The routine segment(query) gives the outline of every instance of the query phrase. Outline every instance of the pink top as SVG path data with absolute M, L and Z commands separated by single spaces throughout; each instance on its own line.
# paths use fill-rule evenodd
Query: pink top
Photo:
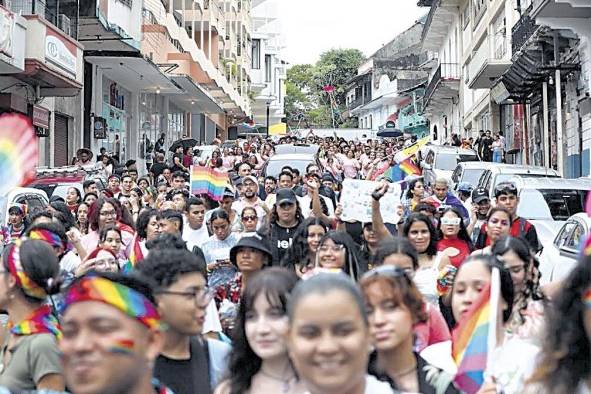
M 451 334 L 443 316 L 437 308 L 427 303 L 425 303 L 427 309 L 428 317 L 426 322 L 417 324 L 414 326 L 414 330 L 416 338 L 415 345 L 415 351 L 420 352 L 425 348 L 433 344 L 446 341 L 451 340 Z
M 359 162 L 355 159 L 350 159 L 346 157 L 342 159 L 342 164 L 344 176 L 347 178 L 355 178 L 357 175 L 359 167 Z
M 99 239 L 99 234 L 97 231 L 89 230 L 89 232 L 81 238 L 81 244 L 88 254 L 98 247 Z M 121 231 L 122 237 L 122 242 L 121 249 L 117 257 L 123 260 L 127 260 L 130 252 L 133 238 L 133 235 L 126 231 Z

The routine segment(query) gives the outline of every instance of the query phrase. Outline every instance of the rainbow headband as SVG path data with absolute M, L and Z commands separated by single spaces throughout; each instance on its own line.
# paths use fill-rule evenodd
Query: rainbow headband
M 59 236 L 53 232 L 45 229 L 37 229 L 29 232 L 28 238 L 32 239 L 41 240 L 49 243 L 52 247 L 57 248 L 63 247 L 67 250 L 67 247 Z
M 591 308 L 591 289 L 589 290 L 587 290 L 583 295 L 582 299 L 583 303 L 587 308 Z
M 20 248 L 22 241 L 18 238 L 14 243 L 7 257 L 8 268 L 10 273 L 15 279 L 18 285 L 23 291 L 28 296 L 39 299 L 45 299 L 47 295 L 46 291 L 31 279 L 24 270 L 22 264 L 20 257 Z
M 150 329 L 161 329 L 162 327 L 159 314 L 153 304 L 142 294 L 128 287 L 99 276 L 93 275 L 88 275 L 73 284 L 67 289 L 62 310 L 62 314 L 72 304 L 81 302 L 90 301 L 101 302 L 113 306 L 129 316 L 136 319 Z

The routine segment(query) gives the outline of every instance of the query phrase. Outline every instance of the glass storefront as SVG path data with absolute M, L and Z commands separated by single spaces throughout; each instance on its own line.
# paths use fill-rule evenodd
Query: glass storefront
M 129 132 L 129 117 L 128 113 L 130 102 L 130 92 L 115 82 L 104 77 L 102 88 L 103 96 L 102 111 L 102 117 L 106 119 L 107 127 L 107 135 L 106 139 L 99 140 L 99 148 L 103 147 L 114 156 L 118 157 L 120 162 L 124 162 L 128 159 L 126 150 Z M 120 143 L 116 143 L 118 137 Z

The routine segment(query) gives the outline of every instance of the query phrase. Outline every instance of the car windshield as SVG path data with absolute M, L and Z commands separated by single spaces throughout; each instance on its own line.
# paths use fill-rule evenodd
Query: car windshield
M 588 190 L 539 189 L 541 190 L 531 190 L 525 189 L 520 194 L 520 201 L 527 201 L 527 204 L 520 203 L 518 209 L 518 215 L 527 219 L 565 221 L 571 216 L 577 213 L 583 212 Z
M 474 186 L 476 186 L 481 175 L 484 171 L 484 169 L 465 169 L 462 176 L 461 182 L 466 182 Z
M 292 160 L 288 161 L 282 160 L 269 160 L 268 164 L 265 172 L 266 176 L 272 175 L 271 176 L 277 177 L 281 171 L 282 168 L 286 166 L 299 170 L 300 174 L 305 174 L 306 166 L 313 161 L 311 160 Z

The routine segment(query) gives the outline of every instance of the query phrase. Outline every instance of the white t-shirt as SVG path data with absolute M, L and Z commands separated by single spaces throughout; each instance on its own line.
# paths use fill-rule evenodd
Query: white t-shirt
M 378 379 L 371 375 L 366 375 L 366 381 L 364 393 L 367 394 L 393 394 L 394 392 L 391 387 L 388 383 L 379 381 Z M 305 394 L 312 394 L 312 391 L 306 391 Z
M 65 271 L 71 273 L 81 264 L 81 260 L 79 256 L 77 255 L 72 251 L 69 251 L 61 258 L 60 263 L 60 268 Z
M 188 222 L 184 222 L 182 237 L 187 244 L 188 251 L 192 251 L 194 246 L 200 246 L 204 243 L 209 239 L 209 234 L 205 222 L 199 229 L 195 230 L 191 228 Z
M 233 202 L 232 208 L 240 217 L 244 208 L 249 207 L 253 207 L 256 211 L 258 219 L 257 229 L 259 229 L 265 221 L 266 211 L 260 206 L 265 203 L 261 199 L 257 199 L 256 203 L 252 204 L 245 201 L 241 199 Z

